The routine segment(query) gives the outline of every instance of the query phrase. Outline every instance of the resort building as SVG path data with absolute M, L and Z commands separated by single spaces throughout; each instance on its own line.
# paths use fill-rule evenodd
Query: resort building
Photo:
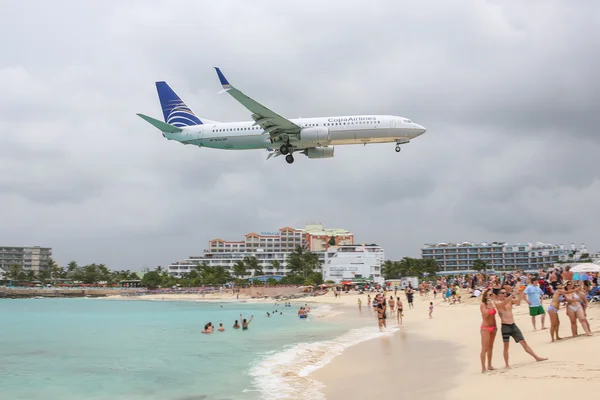
M 504 242 L 479 243 L 464 242 L 460 243 L 448 243 L 426 244 L 421 250 L 423 259 L 431 258 L 437 261 L 440 273 L 473 272 L 473 262 L 478 259 L 485 261 L 488 266 L 488 270 L 500 271 L 511 270 L 524 270 L 529 271 L 552 267 L 558 262 L 565 251 L 563 246 L 543 243 L 511 244 Z
M 382 276 L 382 266 L 385 260 L 384 251 L 380 246 L 374 245 L 342 245 L 340 246 L 334 246 L 327 250 L 325 262 L 322 267 L 323 279 L 326 281 L 330 280 L 339 283 L 346 281 L 368 280 L 381 285 L 385 282 Z
M 21 267 L 26 272 L 31 270 L 37 272 L 45 269 L 52 256 L 52 249 L 36 246 L 25 246 L 21 247 L 17 246 L 0 246 L 0 268 L 6 272 L 8 272 L 11 266 L 16 265 Z
M 304 229 L 285 227 L 275 231 L 257 233 L 253 232 L 247 233 L 242 241 L 229 241 L 218 238 L 209 241 L 208 248 L 204 250 L 203 255 L 192 256 L 185 260 L 173 263 L 168 266 L 169 275 L 180 277 L 184 274 L 190 272 L 195 266 L 205 263 L 210 266 L 222 266 L 230 270 L 238 261 L 242 261 L 246 257 L 256 257 L 259 265 L 265 275 L 283 275 L 288 273 L 287 260 L 290 254 L 299 246 L 305 247 L 307 251 L 318 253 L 321 264 L 325 262 L 325 252 L 330 246 L 329 242 L 333 239 L 336 245 L 348 245 L 354 243 L 354 235 L 345 229 L 336 229 L 326 228 L 320 224 L 305 225 Z M 249 276 L 254 274 L 252 270 L 248 270 Z

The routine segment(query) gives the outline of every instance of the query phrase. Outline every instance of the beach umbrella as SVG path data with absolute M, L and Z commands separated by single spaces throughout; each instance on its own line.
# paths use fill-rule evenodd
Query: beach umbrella
M 600 265 L 599 265 L 592 263 L 583 263 L 573 266 L 570 270 L 571 272 L 576 273 L 600 272 Z
M 579 273 L 575 272 L 573 276 L 573 280 L 579 280 Z

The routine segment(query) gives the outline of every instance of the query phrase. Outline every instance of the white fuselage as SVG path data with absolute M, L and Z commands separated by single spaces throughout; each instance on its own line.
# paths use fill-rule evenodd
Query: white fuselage
M 425 128 L 404 117 L 381 115 L 363 115 L 360 116 L 324 117 L 295 119 L 289 120 L 303 128 L 325 127 L 329 130 L 329 140 L 325 143 L 319 143 L 318 146 L 397 142 L 407 142 L 425 132 Z M 244 150 L 270 148 L 274 147 L 269 134 L 251 120 L 242 122 L 220 123 L 206 123 L 201 125 L 182 127 L 182 131 L 177 133 L 162 133 L 167 139 L 204 147 L 232 150 Z M 290 139 L 295 149 L 315 147 L 315 142 L 303 142 L 301 134 L 299 140 Z

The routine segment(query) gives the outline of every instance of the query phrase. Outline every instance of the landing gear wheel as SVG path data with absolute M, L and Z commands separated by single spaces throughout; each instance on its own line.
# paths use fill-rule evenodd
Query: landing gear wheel
M 280 153 L 284 155 L 286 155 L 290 152 L 288 146 L 284 144 L 280 148 Z
M 401 151 L 401 147 L 400 146 L 396 146 L 395 150 L 396 152 L 400 152 Z
M 294 157 L 290 154 L 288 154 L 285 159 L 288 164 L 292 164 L 294 161 Z

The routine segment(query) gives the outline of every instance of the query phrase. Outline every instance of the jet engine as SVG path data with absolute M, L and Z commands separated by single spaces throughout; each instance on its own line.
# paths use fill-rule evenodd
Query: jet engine
M 326 145 L 330 143 L 331 139 L 329 129 L 325 127 L 311 127 L 302 129 L 299 136 L 299 141 L 306 143 L 314 143 L 318 145 Z
M 319 147 L 309 148 L 305 150 L 305 154 L 307 155 L 309 159 L 327 158 L 331 158 L 334 157 L 334 147 L 331 147 L 326 146 L 322 147 Z

